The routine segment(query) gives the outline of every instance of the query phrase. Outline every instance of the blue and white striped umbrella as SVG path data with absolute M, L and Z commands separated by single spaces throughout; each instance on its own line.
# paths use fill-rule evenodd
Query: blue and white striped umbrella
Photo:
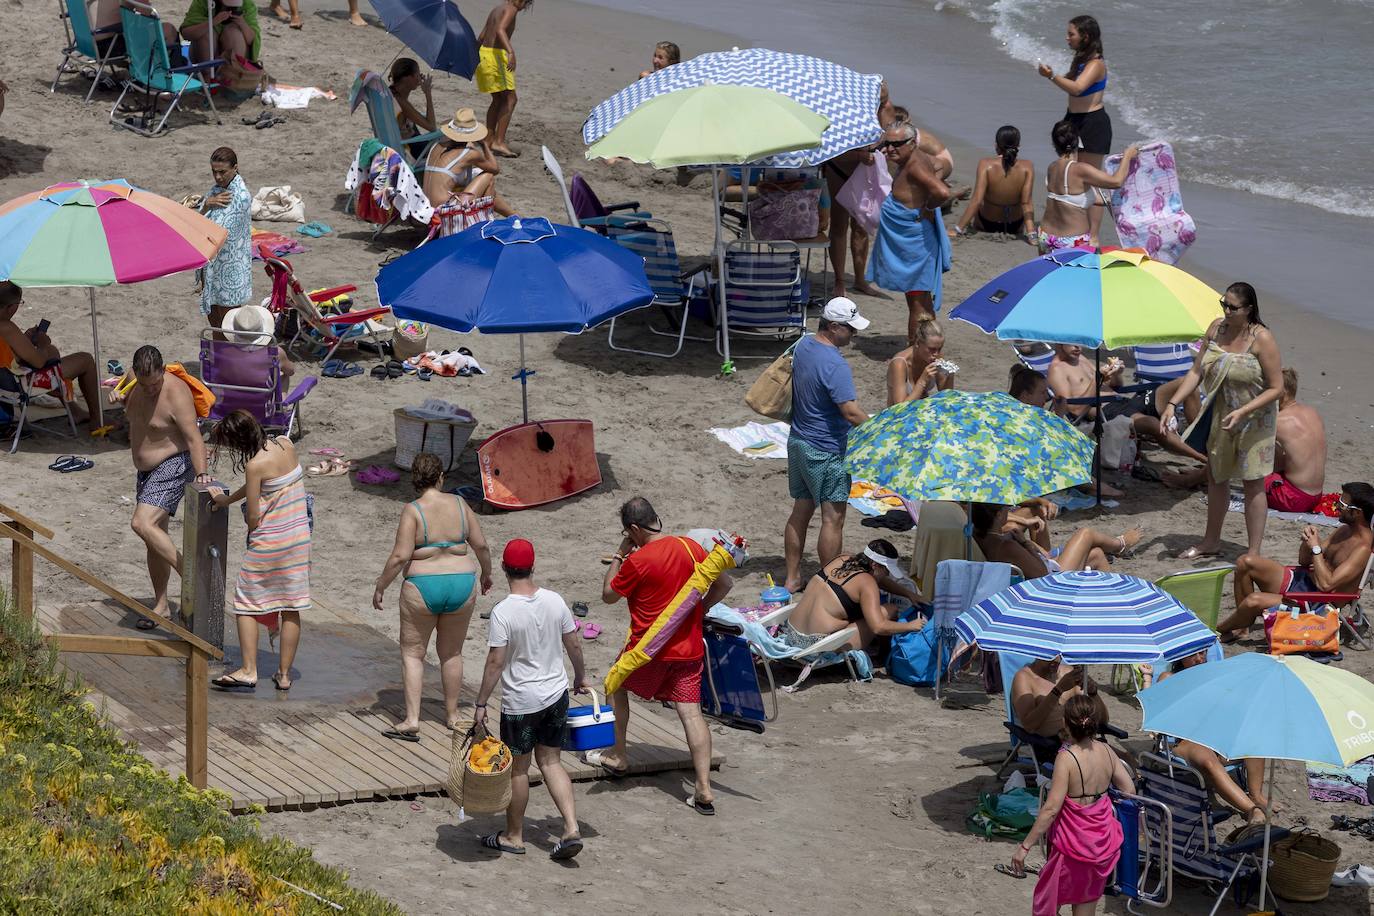
M 817 147 L 774 155 L 756 163 L 777 168 L 795 168 L 817 165 L 847 151 L 878 142 L 883 134 L 876 118 L 882 80 L 880 74 L 862 74 L 823 59 L 759 48 L 708 53 L 663 69 L 633 83 L 596 107 L 583 124 L 584 141 L 589 146 L 602 138 L 627 115 L 648 100 L 668 92 L 710 84 L 749 86 L 777 91 L 829 119 L 829 126 Z
M 1178 600 L 1149 582 L 1123 574 L 1088 571 L 1063 572 L 1021 582 L 981 602 L 954 620 L 959 637 L 992 652 L 1014 652 L 1045 660 L 1061 655 L 1065 663 L 1075 665 L 1172 661 L 1208 648 L 1218 637 Z

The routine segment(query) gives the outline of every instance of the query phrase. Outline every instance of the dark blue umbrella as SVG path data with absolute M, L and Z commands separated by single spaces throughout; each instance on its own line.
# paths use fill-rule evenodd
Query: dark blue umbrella
M 455 4 L 449 0 L 370 0 L 387 30 L 420 56 L 430 67 L 471 79 L 478 64 L 478 46 L 474 32 Z
M 653 302 L 641 257 L 592 231 L 550 223 L 547 219 L 515 217 L 479 224 L 450 237 L 435 239 L 384 266 L 376 277 L 379 299 L 397 318 L 415 320 L 461 332 L 512 333 L 561 331 L 575 334 Z M 528 372 L 524 366 L 522 337 L 521 371 L 522 401 Z

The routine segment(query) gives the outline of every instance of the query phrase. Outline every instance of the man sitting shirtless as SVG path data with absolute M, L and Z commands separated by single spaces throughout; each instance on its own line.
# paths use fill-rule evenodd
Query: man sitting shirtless
M 1027 731 L 1045 738 L 1059 738 L 1064 727 L 1063 706 L 1071 697 L 1082 694 L 1092 698 L 1097 709 L 1099 723 L 1108 724 L 1108 716 L 1106 706 L 1099 697 L 1097 684 L 1085 675 L 1082 668 L 1064 664 L 1060 657 L 1048 660 L 1035 660 L 1018 671 L 1009 686 L 1016 723 Z M 1054 751 L 1049 751 L 1049 758 L 1041 762 L 1052 762 Z
M 1278 511 L 1307 513 L 1314 511 L 1322 496 L 1327 452 L 1326 430 L 1322 418 L 1314 407 L 1298 402 L 1296 398 L 1298 383 L 1297 371 L 1290 367 L 1282 369 L 1284 392 L 1280 400 L 1276 429 L 1274 472 L 1266 478 L 1265 486 L 1269 507 Z
M 1336 503 L 1341 524 L 1326 542 L 1322 542 L 1315 526 L 1308 525 L 1303 529 L 1297 566 L 1286 566 L 1262 556 L 1246 553 L 1237 560 L 1234 581 L 1236 611 L 1217 625 L 1224 642 L 1232 642 L 1244 636 L 1249 627 L 1264 611 L 1281 603 L 1284 592 L 1326 592 L 1351 593 L 1355 591 L 1374 546 L 1374 533 L 1370 526 L 1374 513 L 1374 487 L 1367 483 L 1356 482 L 1343 485 L 1340 500 Z

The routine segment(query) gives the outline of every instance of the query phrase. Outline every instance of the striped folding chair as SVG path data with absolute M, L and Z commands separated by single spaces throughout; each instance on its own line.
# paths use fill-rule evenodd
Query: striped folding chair
M 1179 378 L 1187 374 L 1193 363 L 1196 353 L 1190 344 L 1182 343 L 1157 345 L 1141 345 L 1133 348 L 1136 365 L 1135 376 L 1138 382 L 1159 384 Z
M 808 286 L 801 267 L 800 248 L 793 242 L 734 241 L 725 246 L 723 282 L 724 312 L 716 326 L 717 351 L 724 357 L 727 337 L 732 334 L 758 339 L 782 340 L 805 332 Z M 777 354 L 758 354 L 751 358 L 773 358 Z
M 1049 367 L 1054 357 L 1054 349 L 1045 344 L 1036 342 L 1013 342 L 1013 349 L 1017 359 L 1023 364 L 1042 375 L 1046 375 Z
M 679 353 L 688 337 L 686 327 L 690 311 L 689 304 L 699 285 L 703 291 L 706 287 L 705 278 L 709 263 L 684 273 L 679 260 L 671 227 L 666 221 L 633 217 L 609 217 L 601 226 L 611 240 L 644 259 L 646 277 L 654 294 L 653 303 L 669 322 L 669 331 L 659 330 L 650 320 L 648 328 L 652 334 L 676 339 L 676 346 L 670 351 L 649 350 L 617 345 L 614 341 L 617 319 L 611 319 L 608 335 L 608 345 L 615 350 L 669 359 Z M 710 337 L 690 337 L 695 340 L 710 340 Z
M 1211 802 L 1209 789 L 1201 772 L 1170 753 L 1147 752 L 1140 755 L 1139 795 L 1167 808 L 1169 824 L 1165 824 L 1160 811 L 1153 806 L 1142 809 L 1141 824 L 1143 833 L 1141 855 L 1155 862 L 1167 861 L 1172 874 L 1220 887 L 1213 913 L 1238 879 L 1244 882 L 1259 871 L 1263 834 L 1228 845 L 1217 840 L 1216 824 L 1233 814 L 1228 808 L 1217 809 Z M 1271 831 L 1270 843 L 1287 835 L 1289 830 L 1276 828 Z

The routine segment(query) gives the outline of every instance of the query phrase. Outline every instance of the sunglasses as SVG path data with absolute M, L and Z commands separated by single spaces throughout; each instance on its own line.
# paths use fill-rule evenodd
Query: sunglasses
M 1350 510 L 1356 507 L 1349 502 L 1345 501 L 1343 497 L 1338 497 L 1334 504 L 1334 508 L 1340 511 Z
M 1230 303 L 1224 299 L 1219 300 L 1221 308 L 1225 311 L 1239 311 L 1248 309 L 1248 306 L 1235 304 Z
M 661 533 L 662 529 L 662 524 L 660 520 L 657 527 L 632 525 L 628 528 L 622 529 L 622 535 L 627 538 L 630 537 L 630 532 L 629 528 L 639 528 L 641 530 L 650 533 Z
M 915 137 L 901 140 L 886 140 L 879 143 L 877 149 L 882 150 L 895 148 L 899 148 L 909 143 L 914 142 Z

